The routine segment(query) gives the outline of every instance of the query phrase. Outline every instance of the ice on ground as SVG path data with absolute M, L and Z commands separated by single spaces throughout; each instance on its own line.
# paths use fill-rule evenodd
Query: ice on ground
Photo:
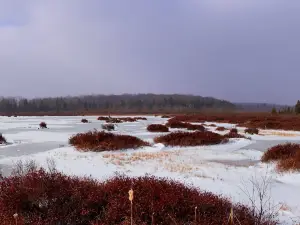
M 294 224 L 293 220 L 300 216 L 300 173 L 285 173 L 281 174 L 276 171 L 274 164 L 265 164 L 260 162 L 260 158 L 267 147 L 286 141 L 295 141 L 300 142 L 299 132 L 287 131 L 288 135 L 267 130 L 263 130 L 263 135 L 250 135 L 253 140 L 241 139 L 231 139 L 229 143 L 219 145 L 192 147 L 166 147 L 161 144 L 154 144 L 150 147 L 146 147 L 134 150 L 94 153 L 96 152 L 80 152 L 67 144 L 70 136 L 76 133 L 96 129 L 101 130 L 102 121 L 97 121 L 97 117 L 84 117 L 92 123 L 86 124 L 79 123 L 82 117 L 22 117 L 12 118 L 0 117 L 1 124 L 6 124 L 3 134 L 10 142 L 15 143 L 13 147 L 6 146 L 0 148 L 0 163 L 5 171 L 18 161 L 32 159 L 42 166 L 47 168 L 47 158 L 54 158 L 58 170 L 66 174 L 81 176 L 91 176 L 97 179 L 106 179 L 118 173 L 123 173 L 129 176 L 140 176 L 149 174 L 161 177 L 167 177 L 193 185 L 201 189 L 226 196 L 234 201 L 249 204 L 249 200 L 245 194 L 245 190 L 251 190 L 251 180 L 259 180 L 262 175 L 270 179 L 270 193 L 272 201 L 278 211 L 281 224 Z M 154 138 L 162 133 L 147 133 L 146 127 L 152 123 L 166 123 L 166 119 L 148 116 L 146 121 L 141 121 L 133 123 L 124 123 L 118 124 L 115 133 L 134 135 L 152 143 Z M 44 130 L 22 130 L 17 128 L 31 124 L 37 124 L 41 121 L 45 121 L 51 129 Z M 206 123 L 230 128 L 235 125 L 210 122 Z M 212 127 L 208 129 L 214 130 L 216 128 Z M 244 132 L 241 127 L 239 132 Z

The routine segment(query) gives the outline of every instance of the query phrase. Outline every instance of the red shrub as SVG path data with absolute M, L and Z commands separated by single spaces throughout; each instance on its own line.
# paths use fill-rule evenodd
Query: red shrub
M 231 130 L 230 128 L 230 133 L 238 133 L 238 130 L 236 128 L 232 128 Z
M 227 139 L 220 135 L 219 134 L 207 131 L 202 132 L 198 131 L 194 132 L 175 132 L 165 135 L 157 137 L 153 140 L 157 143 L 162 143 L 167 146 L 191 146 L 206 145 L 210 145 L 223 143 L 227 142 Z
M 39 125 L 41 129 L 43 129 L 47 128 L 47 124 L 45 122 L 41 122 Z
M 259 132 L 260 131 L 256 128 L 247 128 L 246 130 L 245 128 L 245 133 L 248 133 L 253 135 L 254 134 L 258 134 Z
M 147 120 L 147 118 L 145 117 L 135 117 L 136 120 Z
M 225 131 L 227 129 L 224 127 L 218 127 L 217 126 L 216 131 Z
M 148 126 L 147 129 L 149 132 L 169 132 L 169 128 L 167 126 L 160 124 L 152 124 Z
M 86 119 L 82 119 L 81 122 L 84 123 L 88 123 L 88 120 Z
M 109 117 L 100 116 L 100 118 L 99 116 L 97 120 L 103 120 L 104 121 L 109 120 Z
M 286 159 L 279 160 L 278 165 L 277 163 L 277 168 L 278 170 L 283 172 L 284 171 L 299 171 L 300 169 L 300 150 L 298 150 L 293 157 L 290 157 Z
M 166 115 L 162 115 L 161 118 L 172 118 L 170 116 Z
M 245 138 L 250 139 L 248 138 L 243 135 L 239 134 L 236 132 L 231 132 L 230 130 L 230 132 L 224 135 L 224 137 L 229 138 Z
M 165 125 L 171 128 L 186 128 L 189 126 L 187 125 L 191 125 L 189 123 L 185 123 L 178 121 L 170 121 Z
M 138 120 L 136 118 L 130 117 L 119 117 L 121 118 L 116 118 L 119 119 L 120 121 L 127 122 L 135 122 Z
M 107 133 L 103 131 L 100 132 L 96 131 L 89 131 L 91 132 L 84 133 L 80 133 L 71 137 L 68 142 L 79 150 L 88 151 L 94 151 L 98 152 L 103 151 L 109 151 L 127 149 L 131 149 L 131 148 L 135 149 L 144 146 L 149 146 L 150 144 L 136 137 L 127 135 L 119 135 L 111 133 Z
M 110 131 L 115 130 L 115 125 L 113 124 L 103 124 L 102 127 L 102 129 Z
M 252 215 L 251 210 L 244 206 L 239 204 L 233 204 L 227 199 L 208 192 L 202 192 L 197 189 L 172 180 L 149 177 L 130 178 L 121 176 L 112 178 L 102 183 L 88 178 L 83 178 L 71 177 L 58 173 L 47 173 L 43 170 L 39 170 L 25 175 L 5 178 L 0 182 L 0 220 L 2 224 L 16 224 L 12 215 L 18 213 L 18 219 L 17 224 L 22 225 L 28 224 L 32 225 L 51 224 L 70 224 L 87 225 L 94 224 L 109 225 L 114 224 L 118 225 L 125 224 L 130 220 L 131 211 L 130 202 L 128 199 L 128 191 L 132 188 L 134 192 L 133 207 L 133 216 L 134 224 L 193 224 L 193 223 L 205 225 L 218 224 L 227 224 L 230 213 L 233 210 L 235 217 L 234 223 L 246 225 L 274 225 L 277 223 L 272 221 L 259 222 L 258 218 Z M 195 221 L 195 214 L 198 221 Z
M 187 124 L 187 130 L 192 130 L 205 131 L 205 127 L 201 125 Z
M 282 144 L 274 146 L 270 148 L 266 151 L 262 157 L 261 161 L 266 162 L 273 161 L 282 160 L 294 157 L 296 154 L 296 152 L 300 151 L 300 144 L 286 143 L 287 144 Z
M 0 135 L 0 144 L 7 144 L 7 142 L 5 138 L 1 133 Z
M 122 121 L 120 119 L 116 118 L 110 118 L 106 120 L 106 123 L 122 123 Z
M 209 124 L 208 126 L 212 127 L 216 127 L 216 125 L 214 124 Z

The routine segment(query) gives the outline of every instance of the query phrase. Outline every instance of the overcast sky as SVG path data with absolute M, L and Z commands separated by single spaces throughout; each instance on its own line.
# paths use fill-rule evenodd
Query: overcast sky
M 215 97 L 237 102 L 261 102 L 293 104 L 300 96 L 300 0 L 125 0 L 0 0 L 0 95 L 33 97 L 90 94 L 151 93 L 181 93 Z

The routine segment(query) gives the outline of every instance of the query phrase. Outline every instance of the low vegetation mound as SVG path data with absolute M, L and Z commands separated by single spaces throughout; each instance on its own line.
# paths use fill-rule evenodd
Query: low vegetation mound
M 48 173 L 41 169 L 23 175 L 13 176 L 3 179 L 0 184 L 0 216 L 1 224 L 29 224 L 33 225 L 44 224 L 72 224 L 87 225 L 94 224 L 109 225 L 114 224 L 119 225 L 130 224 L 131 216 L 134 224 L 200 224 L 204 225 L 219 224 L 227 224 L 232 211 L 234 212 L 233 224 L 254 225 L 276 225 L 273 221 L 262 221 L 248 208 L 240 204 L 234 204 L 227 199 L 208 192 L 203 192 L 197 189 L 169 179 L 161 179 L 149 176 L 136 178 L 131 178 L 123 176 L 114 177 L 104 182 L 99 182 L 90 178 L 70 177 L 57 172 Z M 128 195 L 129 189 L 133 190 L 132 208 Z
M 230 128 L 230 133 L 238 133 L 238 132 L 237 128 L 232 128 L 231 130 Z
M 138 120 L 147 120 L 147 118 L 145 117 L 135 117 L 137 121 Z
M 197 132 L 175 132 L 165 135 L 157 137 L 153 140 L 157 143 L 162 143 L 167 146 L 189 146 L 208 145 L 212 145 L 216 144 L 225 143 L 228 141 L 227 138 L 224 137 L 216 133 L 215 133 L 208 131 L 203 131 L 205 132 L 199 131 L 195 131 Z
M 97 152 L 104 151 L 108 151 L 128 149 L 134 149 L 145 146 L 149 146 L 150 144 L 136 137 L 127 135 L 122 135 L 110 133 L 106 133 L 105 131 L 98 131 L 90 131 L 86 133 L 80 133 L 73 136 L 69 139 L 69 143 L 79 150 L 86 151 L 93 151 Z
M 41 122 L 39 125 L 40 128 L 42 129 L 46 129 L 47 128 L 47 124 L 45 122 Z
M 103 124 L 102 127 L 102 129 L 109 131 L 115 130 L 115 125 L 113 124 Z
M 160 124 L 152 124 L 148 126 L 147 129 L 149 132 L 169 132 L 169 128 L 167 126 Z
M 205 127 L 201 125 L 198 125 L 190 124 L 188 122 L 187 126 L 187 130 L 192 130 L 205 131 Z
M 174 128 L 187 128 L 189 124 L 190 123 L 184 123 L 179 121 L 171 120 L 173 121 L 169 121 L 166 125 L 167 127 Z
M 106 123 L 122 123 L 123 121 L 117 118 L 108 118 L 106 121 Z
M 247 128 L 246 130 L 245 128 L 245 133 L 248 133 L 252 135 L 254 134 L 258 134 L 259 133 L 259 129 L 255 128 Z
M 100 116 L 100 118 L 99 116 L 97 120 L 104 121 L 111 119 L 108 117 Z
M 81 122 L 83 123 L 87 123 L 90 122 L 86 119 L 82 119 Z
M 216 131 L 225 131 L 227 129 L 224 127 L 218 127 L 217 126 Z
M 6 138 L 1 134 L 0 135 L 0 144 L 7 144 Z
M 171 118 L 171 116 L 167 115 L 162 115 L 161 118 Z
M 228 133 L 224 135 L 224 137 L 229 138 L 247 138 L 246 136 L 239 134 L 237 129 L 236 128 L 232 128 Z
M 277 165 L 277 169 L 281 171 L 296 170 L 300 170 L 300 144 L 288 143 L 284 144 L 282 144 L 274 146 L 270 148 L 266 151 L 262 157 L 262 162 L 271 162 L 275 161 L 278 162 Z

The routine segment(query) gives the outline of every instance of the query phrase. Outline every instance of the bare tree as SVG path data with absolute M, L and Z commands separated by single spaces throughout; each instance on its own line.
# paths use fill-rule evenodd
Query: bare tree
M 50 173 L 56 173 L 57 171 L 56 167 L 56 163 L 54 159 L 52 158 L 48 158 L 46 159 L 48 170 Z
M 28 173 L 33 172 L 37 170 L 38 170 L 38 165 L 35 160 L 31 160 L 33 159 L 23 162 L 22 160 L 17 161 L 14 165 L 12 171 L 12 175 L 17 176 L 22 176 Z

